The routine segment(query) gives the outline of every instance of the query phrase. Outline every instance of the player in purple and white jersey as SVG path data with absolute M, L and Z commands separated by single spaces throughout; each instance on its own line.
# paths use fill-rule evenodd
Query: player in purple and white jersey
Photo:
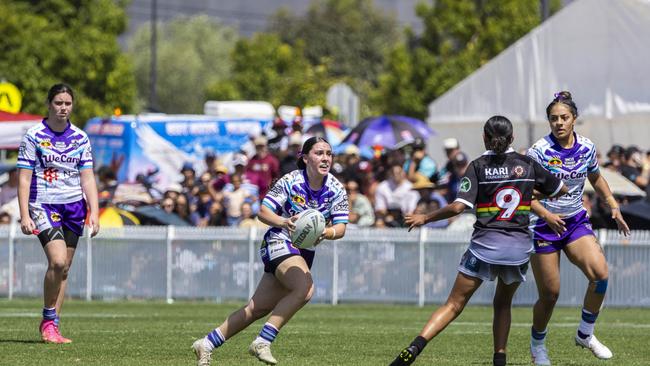
M 493 366 L 505 366 L 507 341 L 511 322 L 511 303 L 518 286 L 524 281 L 530 254 L 533 250 L 528 228 L 529 222 L 530 203 L 535 189 L 546 195 L 554 196 L 568 192 L 562 181 L 547 171 L 538 163 L 529 157 L 516 153 L 510 146 L 513 140 L 513 127 L 510 121 L 502 116 L 493 116 L 485 123 L 483 136 L 486 152 L 470 163 L 460 182 L 459 194 L 454 202 L 427 215 L 419 214 L 407 215 L 405 222 L 412 229 L 430 222 L 452 217 L 463 212 L 466 208 L 475 209 L 477 218 L 469 247 L 461 259 L 453 287 L 446 302 L 432 314 L 420 333 L 409 346 L 403 349 L 390 366 L 410 366 L 427 344 L 458 317 L 476 290 L 486 281 L 497 281 L 494 298 L 493 339 L 494 343 Z
M 290 235 L 295 228 L 295 221 L 300 212 L 312 208 L 319 210 L 331 225 L 325 228 L 319 239 L 335 240 L 344 237 L 349 213 L 349 204 L 344 186 L 329 172 L 332 164 L 332 149 L 327 141 L 319 137 L 313 137 L 304 142 L 297 164 L 300 170 L 295 170 L 285 175 L 274 184 L 263 199 L 259 216 L 260 220 L 270 226 L 264 236 L 260 251 L 264 267 L 264 273 L 253 296 L 247 304 L 233 313 L 221 324 L 205 337 L 195 341 L 192 347 L 196 355 L 198 366 L 210 365 L 212 351 L 257 320 L 271 313 L 258 336 L 249 347 L 249 353 L 267 364 L 273 365 L 277 363 L 270 350 L 270 346 L 283 326 L 311 299 L 314 289 L 310 270 L 315 254 L 314 250 L 293 247 Z
M 545 343 L 548 323 L 559 295 L 560 283 L 560 254 L 563 250 L 568 259 L 582 270 L 589 281 L 583 304 L 582 317 L 575 338 L 576 345 L 590 349 L 595 356 L 601 359 L 610 359 L 613 353 L 593 336 L 594 325 L 606 294 L 608 275 L 608 267 L 603 251 L 597 241 L 582 202 L 585 181 L 588 179 L 599 196 L 605 199 L 612 211 L 612 218 L 616 221 L 619 231 L 629 236 L 629 229 L 622 216 L 617 202 L 614 198 L 606 181 L 600 174 L 596 156 L 596 147 L 589 139 L 574 132 L 574 125 L 579 112 L 569 92 L 564 91 L 556 94 L 546 111 L 552 133 L 537 141 L 529 150 L 527 154 L 567 184 L 570 194 L 556 199 L 547 199 L 531 202 L 531 208 L 536 215 L 531 221 L 536 254 L 530 258 L 540 297 L 534 306 L 531 334 L 531 354 L 534 365 L 551 365 Z
M 43 319 L 39 328 L 43 341 L 47 343 L 70 343 L 71 340 L 61 336 L 59 329 L 59 319 L 66 289 L 68 272 L 87 217 L 94 236 L 99 230 L 97 189 L 93 169 L 90 143 L 86 134 L 80 129 L 70 123 L 69 118 L 73 108 L 74 98 L 72 89 L 64 84 L 56 84 L 48 91 L 48 116 L 39 124 L 29 129 L 23 138 L 18 155 L 17 166 L 20 170 L 18 192 L 21 220 L 21 229 L 25 235 L 37 234 L 49 262 L 44 281 L 44 298 Z

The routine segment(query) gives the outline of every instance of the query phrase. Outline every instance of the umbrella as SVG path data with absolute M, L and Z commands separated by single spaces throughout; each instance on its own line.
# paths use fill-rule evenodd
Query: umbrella
M 122 209 L 114 207 L 108 207 L 100 210 L 99 215 L 99 223 L 102 228 L 112 228 L 121 227 L 129 225 L 140 225 L 140 220 L 131 213 Z
M 379 146 L 391 149 L 395 149 L 418 138 L 420 138 L 425 141 L 434 133 L 423 121 L 410 117 L 394 115 L 390 116 L 384 115 L 383 116 L 371 117 L 364 120 L 354 127 L 344 139 L 341 143 L 353 143 L 360 148 L 366 147 Z
M 135 215 L 141 220 L 144 225 L 162 225 L 185 226 L 190 226 L 190 224 L 182 219 L 177 215 L 173 213 L 169 213 L 164 210 L 160 207 L 155 205 L 147 205 L 143 206 L 137 207 L 133 213 Z
M 305 135 L 312 136 L 316 136 L 324 138 L 333 146 L 339 145 L 345 136 L 348 130 L 344 125 L 337 121 L 329 120 L 323 120 L 319 122 L 312 125 L 305 131 Z
M 639 230 L 650 230 L 650 200 L 646 199 L 641 199 L 625 205 L 621 206 L 621 211 L 630 229 Z
M 646 193 L 633 183 L 616 171 L 605 168 L 600 170 L 600 173 L 607 182 L 611 190 L 614 195 L 638 197 L 643 197 Z M 588 180 L 586 180 L 585 188 L 585 192 L 593 193 L 595 191 Z

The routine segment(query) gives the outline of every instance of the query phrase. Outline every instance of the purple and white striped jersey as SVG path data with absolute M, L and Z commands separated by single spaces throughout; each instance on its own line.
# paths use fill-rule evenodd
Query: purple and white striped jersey
M 575 143 L 571 148 L 565 149 L 559 144 L 554 136 L 550 134 L 539 140 L 528 150 L 527 154 L 538 162 L 557 177 L 563 180 L 570 192 L 558 198 L 545 199 L 540 201 L 546 209 L 553 213 L 566 217 L 572 216 L 584 210 L 582 199 L 585 181 L 589 173 L 599 172 L 599 169 L 595 145 L 589 139 L 574 132 Z
M 84 131 L 68 122 L 67 128 L 62 132 L 51 131 L 45 119 L 41 123 L 29 129 L 24 136 L 19 149 L 17 167 L 33 170 L 30 192 L 29 202 L 50 203 L 60 204 L 80 201 L 83 197 L 80 181 L 80 170 L 93 168 L 91 149 L 88 137 Z
M 282 217 L 290 217 L 307 209 L 314 208 L 321 212 L 327 223 L 331 220 L 332 224 L 348 223 L 349 205 L 347 194 L 344 187 L 332 174 L 328 174 L 325 178 L 322 188 L 316 192 L 310 188 L 305 170 L 295 170 L 286 174 L 274 184 L 263 199 L 262 204 L 266 206 Z M 290 240 L 290 236 L 286 229 L 271 227 L 264 236 L 264 240 Z

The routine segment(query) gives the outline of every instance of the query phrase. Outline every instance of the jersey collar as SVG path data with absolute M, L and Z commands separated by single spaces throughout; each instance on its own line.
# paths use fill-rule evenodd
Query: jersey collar
M 487 150 L 481 155 L 498 155 L 492 150 Z M 510 147 L 503 153 L 508 153 L 515 152 L 515 150 L 511 147 Z

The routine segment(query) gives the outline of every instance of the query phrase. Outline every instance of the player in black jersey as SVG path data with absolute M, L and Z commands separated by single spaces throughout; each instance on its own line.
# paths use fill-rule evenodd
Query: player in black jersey
M 566 193 L 567 189 L 562 182 L 530 157 L 516 153 L 510 146 L 513 140 L 513 130 L 511 122 L 503 116 L 493 116 L 485 123 L 483 138 L 487 151 L 478 158 L 471 162 L 461 182 L 458 196 L 454 202 L 429 214 L 407 215 L 405 222 L 412 229 L 430 222 L 452 217 L 461 213 L 467 208 L 475 209 L 477 218 L 469 248 L 462 257 L 455 282 L 447 301 L 433 313 L 420 333 L 409 346 L 402 350 L 390 366 L 411 365 L 429 341 L 436 336 L 459 315 L 473 294 L 485 280 L 498 280 L 493 303 L 494 311 L 493 328 L 494 350 L 493 365 L 506 365 L 505 353 L 511 318 L 511 304 L 514 294 L 520 283 L 524 281 L 530 254 L 533 250 L 532 241 L 528 230 L 530 205 L 534 189 L 545 195 L 552 196 Z

